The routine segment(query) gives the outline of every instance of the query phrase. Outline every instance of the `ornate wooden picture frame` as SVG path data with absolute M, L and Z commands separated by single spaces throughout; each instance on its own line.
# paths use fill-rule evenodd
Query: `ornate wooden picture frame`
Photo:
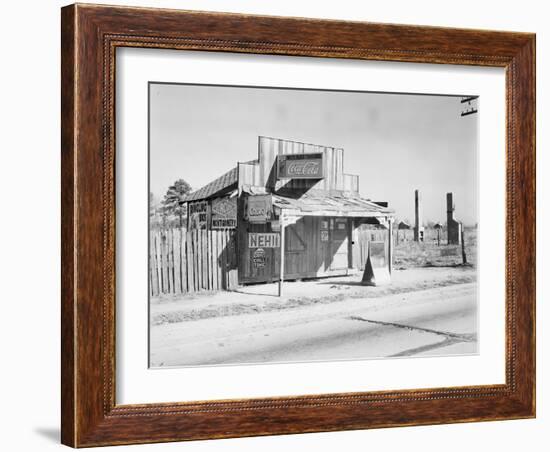
M 396 426 L 526 418 L 535 417 L 535 38 L 534 34 L 458 29 L 151 9 L 84 5 L 76 4 L 62 8 L 62 369 L 62 443 L 75 447 L 359 429 Z M 499 385 L 297 396 L 200 402 L 180 402 L 140 405 L 116 405 L 115 398 L 115 106 L 114 102 L 116 49 L 121 47 L 228 52 L 279 55 L 501 67 L 506 69 L 506 383 Z

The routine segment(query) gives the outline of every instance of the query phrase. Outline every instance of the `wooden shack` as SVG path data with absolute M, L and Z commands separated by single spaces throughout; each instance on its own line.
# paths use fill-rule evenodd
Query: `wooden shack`
M 350 274 L 360 269 L 364 264 L 358 230 L 364 224 L 382 225 L 387 231 L 386 239 L 369 245 L 369 253 L 376 253 L 374 261 L 391 269 L 391 232 L 393 213 L 386 202 L 374 202 L 359 196 L 359 176 L 344 173 L 344 149 L 261 136 L 258 140 L 258 156 L 256 160 L 238 163 L 226 173 L 187 197 L 189 229 L 233 229 L 236 235 L 235 260 L 240 284 L 277 281 L 282 271 L 285 279 L 298 279 Z

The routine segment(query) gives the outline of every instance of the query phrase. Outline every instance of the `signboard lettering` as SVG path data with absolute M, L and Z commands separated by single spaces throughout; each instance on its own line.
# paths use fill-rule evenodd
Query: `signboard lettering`
M 201 201 L 189 204 L 189 229 L 206 229 L 208 218 L 208 201 Z
M 277 157 L 277 175 L 279 179 L 284 178 L 315 179 L 323 179 L 323 153 L 315 153 L 313 154 L 297 154 L 281 155 Z
M 271 217 L 272 206 L 271 195 L 256 195 L 254 196 L 249 196 L 247 199 L 247 205 L 246 214 L 247 220 L 251 223 L 266 223 Z
M 237 222 L 237 198 L 217 198 L 212 201 L 211 224 L 212 229 L 221 229 L 236 228 Z
M 249 248 L 280 248 L 280 237 L 279 233 L 248 233 L 248 244 Z
M 329 231 L 327 230 L 321 230 L 320 233 L 321 231 L 320 239 L 321 237 L 321 242 L 328 242 L 329 240 Z
M 232 229 L 236 228 L 236 219 L 212 219 L 212 229 Z
M 257 268 L 264 268 L 266 264 L 266 255 L 264 249 L 260 248 L 259 248 L 254 251 L 254 252 L 252 256 L 252 262 L 254 267 Z

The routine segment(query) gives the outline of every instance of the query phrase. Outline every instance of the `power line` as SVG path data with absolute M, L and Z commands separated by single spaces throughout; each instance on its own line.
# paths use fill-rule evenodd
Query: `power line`
M 470 115 L 475 114 L 478 112 L 477 105 L 477 100 L 479 96 L 466 96 L 468 97 L 464 97 L 460 100 L 461 104 L 467 104 L 461 112 L 461 117 L 467 116 Z

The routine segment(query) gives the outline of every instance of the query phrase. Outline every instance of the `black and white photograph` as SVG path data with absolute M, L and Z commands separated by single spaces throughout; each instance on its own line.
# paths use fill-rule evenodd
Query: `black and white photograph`
M 467 1 L 443 6 L 436 0 L 413 2 L 194 0 L 89 0 L 85 2 L 29 0 L 3 3 L 2 190 L 2 386 L 2 450 L 9 452 L 61 452 L 69 448 L 129 452 L 364 452 L 371 449 L 392 452 L 545 452 L 550 429 L 550 337 L 544 324 L 550 319 L 550 233 L 550 151 L 550 63 L 549 6 L 544 2 Z
M 445 95 L 165 83 L 149 82 L 149 367 L 202 366 L 473 355 L 478 353 L 477 239 L 478 235 L 478 120 L 480 100 L 475 94 Z

